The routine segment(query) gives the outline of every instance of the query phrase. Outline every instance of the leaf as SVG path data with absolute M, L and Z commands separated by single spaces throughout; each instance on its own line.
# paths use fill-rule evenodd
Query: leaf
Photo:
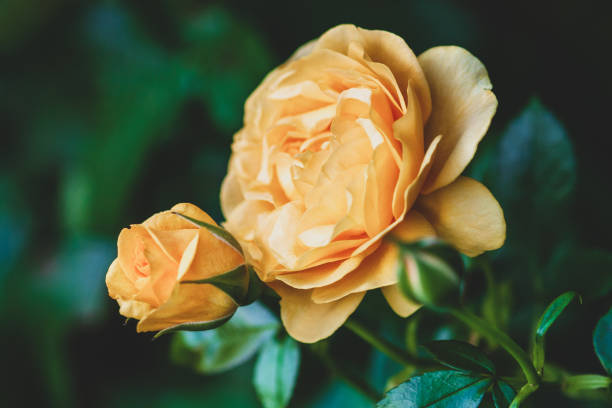
M 491 392 L 495 408 L 507 408 L 515 397 L 516 393 L 512 387 L 506 383 L 502 381 L 497 381 Z
M 191 332 L 181 331 L 176 334 L 171 345 L 171 358 L 178 363 L 192 368 L 202 373 L 216 373 L 228 370 L 246 361 L 254 355 L 264 343 L 272 338 L 280 326 L 276 317 L 259 303 L 256 302 L 248 306 L 239 308 L 231 320 L 222 326 L 212 330 L 200 332 Z
M 429 342 L 423 346 L 434 358 L 442 364 L 451 368 L 464 371 L 488 374 L 495 374 L 495 367 L 491 360 L 476 347 L 466 342 L 454 340 L 440 340 Z
M 545 355 L 544 344 L 544 337 L 548 330 L 574 298 L 578 296 L 575 292 L 566 292 L 558 297 L 549 305 L 541 316 L 536 327 L 533 338 L 532 357 L 535 367 L 540 375 L 544 366 Z
M 297 343 L 291 337 L 287 336 L 280 340 L 274 339 L 266 343 L 263 347 L 255 364 L 253 383 L 260 401 L 265 408 L 283 408 L 287 406 L 294 389 L 299 368 L 300 360 L 300 351 Z
M 458 407 L 467 408 L 478 407 L 492 381 L 490 377 L 477 376 L 458 371 L 438 371 L 427 373 L 413 378 L 386 393 L 384 399 L 377 403 L 377 408 L 423 408 L 427 407 L 444 408 Z
M 232 247 L 242 255 L 244 254 L 240 245 L 237 241 L 229 232 L 222 228 L 193 218 L 183 214 L 173 211 L 173 213 L 194 224 L 198 226 L 206 229 L 219 239 L 223 241 Z
M 221 318 L 209 321 L 199 322 L 190 322 L 181 324 L 164 329 L 156 333 L 153 338 L 156 339 L 164 335 L 175 332 L 180 331 L 203 331 L 215 329 L 219 327 L 227 322 L 232 318 L 234 314 L 230 314 Z M 127 324 L 127 318 L 126 321 Z
M 599 321 L 596 326 L 593 337 L 593 340 L 595 351 L 601 363 L 608 373 L 612 375 L 612 307 Z

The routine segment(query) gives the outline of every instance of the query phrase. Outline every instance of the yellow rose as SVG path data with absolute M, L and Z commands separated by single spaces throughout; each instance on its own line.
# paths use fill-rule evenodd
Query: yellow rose
M 242 256 L 230 246 L 203 228 L 199 228 L 172 212 L 177 212 L 195 219 L 216 225 L 206 213 L 192 204 L 177 204 L 171 209 L 154 215 L 141 224 L 132 225 L 122 230 L 118 239 L 118 255 L 109 268 L 106 278 L 106 283 L 111 297 L 117 300 L 122 315 L 140 320 L 137 326 L 139 332 L 160 330 L 180 324 L 215 320 L 233 313 L 237 306 L 229 296 L 219 289 L 209 284 L 179 284 L 183 281 L 206 279 L 234 269 L 244 262 Z
M 389 32 L 368 30 L 341 24 L 297 50 L 291 58 L 268 75 L 246 102 L 244 126 L 235 136 L 228 172 L 220 196 L 228 230 L 237 238 L 260 277 L 281 296 L 281 318 L 290 335 L 303 342 L 313 342 L 331 335 L 358 306 L 367 290 L 381 288 L 393 310 L 405 317 L 417 308 L 402 297 L 397 288 L 397 247 L 382 237 L 391 232 L 408 240 L 437 235 L 470 256 L 501 247 L 505 238 L 505 223 L 501 208 L 485 186 L 472 179 L 459 176 L 470 161 L 498 106 L 484 65 L 460 47 L 435 47 L 417 57 L 401 38 Z

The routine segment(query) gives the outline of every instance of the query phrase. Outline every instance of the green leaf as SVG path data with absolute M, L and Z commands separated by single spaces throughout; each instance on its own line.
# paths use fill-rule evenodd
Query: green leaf
M 255 354 L 263 344 L 272 338 L 280 327 L 278 319 L 261 304 L 256 302 L 248 306 L 239 308 L 231 320 L 217 329 L 200 332 L 190 332 L 182 331 L 176 334 L 171 345 L 171 358 L 179 364 L 191 367 L 200 373 L 215 373 L 225 371 L 245 362 Z
M 434 358 L 442 364 L 451 368 L 458 370 L 488 374 L 495 374 L 495 367 L 491 360 L 476 347 L 466 342 L 454 340 L 440 340 L 429 342 L 423 346 Z
M 537 214 L 548 220 L 554 219 L 554 209 L 566 203 L 574 188 L 576 177 L 574 153 L 566 130 L 550 111 L 545 108 L 537 99 L 533 99 L 517 119 L 509 124 L 499 143 L 498 158 L 494 161 L 497 165 L 495 188 L 496 197 L 502 201 L 502 208 L 511 212 L 513 216 L 520 216 L 519 210 L 528 210 L 523 216 L 524 221 L 535 220 L 531 214 Z
M 516 393 L 512 387 L 506 383 L 502 381 L 497 381 L 491 392 L 495 408 L 507 408 L 515 397 Z
M 252 267 L 242 264 L 231 271 L 205 279 L 195 280 L 188 280 L 180 282 L 183 284 L 210 284 L 215 286 L 223 291 L 227 294 L 240 306 L 245 306 L 252 303 L 259 298 L 263 290 L 263 284 L 260 280 Z
M 172 212 L 195 225 L 206 229 L 219 239 L 225 242 L 232 247 L 242 255 L 244 254 L 240 245 L 234 237 L 227 231 L 221 227 L 210 224 L 193 218 L 183 214 L 176 212 Z
M 535 367 L 540 375 L 544 366 L 545 355 L 544 344 L 544 337 L 548 330 L 574 298 L 578 296 L 575 292 L 566 292 L 558 297 L 549 305 L 541 316 L 536 327 L 533 338 L 532 354 L 532 358 Z
M 175 332 L 180 331 L 203 331 L 215 329 L 219 327 L 227 322 L 232 318 L 234 314 L 230 314 L 221 318 L 209 321 L 199 322 L 190 322 L 181 324 L 164 329 L 156 333 L 153 338 L 156 339 L 164 335 Z
M 400 263 L 398 274 L 399 286 L 405 296 L 414 301 L 433 307 L 442 307 L 457 304 L 459 300 L 460 282 L 459 274 L 462 273 L 463 263 L 460 256 L 456 250 L 448 245 L 438 240 L 426 239 L 413 244 L 403 245 L 404 262 Z
M 612 375 L 612 307 L 599 321 L 596 326 L 593 337 L 593 340 L 595 351 L 601 363 L 608 373 Z
M 490 377 L 479 376 L 457 371 L 436 371 L 417 376 L 389 391 L 377 405 L 378 408 L 423 408 L 427 407 L 436 408 L 445 408 L 460 407 L 465 408 L 478 407 L 492 381 Z
M 300 351 L 297 343 L 291 337 L 287 336 L 280 340 L 274 339 L 266 343 L 263 347 L 256 362 L 253 381 L 257 394 L 262 404 L 266 408 L 283 408 L 287 406 L 292 395 L 294 388 L 299 368 L 300 360 Z

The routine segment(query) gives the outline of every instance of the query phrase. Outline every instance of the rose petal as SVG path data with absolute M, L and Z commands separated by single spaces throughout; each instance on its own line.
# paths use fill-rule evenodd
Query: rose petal
M 401 37 L 385 31 L 375 30 L 369 30 L 358 28 L 353 25 L 343 24 L 329 30 L 321 36 L 316 44 L 314 49 L 330 49 L 346 55 L 350 44 L 354 42 L 362 45 L 366 54 L 375 62 L 379 62 L 388 66 L 395 76 L 400 89 L 406 89 L 409 81 L 414 81 L 415 90 L 422 108 L 422 114 L 424 120 L 428 117 L 431 109 L 431 99 L 427 82 L 417 59 L 413 52 Z
M 329 336 L 335 332 L 357 308 L 364 296 L 365 292 L 352 294 L 337 301 L 318 305 L 310 300 L 311 291 L 294 289 L 276 281 L 271 286 L 281 297 L 281 319 L 288 333 L 295 339 L 304 343 L 313 343 Z
M 501 207 L 487 188 L 476 180 L 466 177 L 460 177 L 451 184 L 428 195 L 421 196 L 417 203 L 417 208 L 433 226 L 440 237 L 453 245 L 462 252 L 469 256 L 475 256 L 485 251 L 497 249 L 503 245 L 506 233 L 506 225 Z
M 405 297 L 401 292 L 397 284 L 393 284 L 382 288 L 381 290 L 385 298 L 392 309 L 395 313 L 402 317 L 407 317 L 417 311 L 421 306 L 421 305 L 412 302 Z
M 312 293 L 312 301 L 316 303 L 326 303 L 338 300 L 352 293 L 361 292 L 398 282 L 397 281 L 397 272 L 399 264 L 399 251 L 396 245 L 388 242 L 382 242 L 378 249 L 370 255 L 353 271 L 348 274 L 342 279 L 336 282 L 326 286 L 315 288 Z
M 428 50 L 419 56 L 419 61 L 424 71 L 430 86 L 433 104 L 432 113 L 425 129 L 425 143 L 429 143 L 438 135 L 443 135 L 438 154 L 423 192 L 429 193 L 450 183 L 460 175 L 474 155 L 478 144 L 486 132 L 497 107 L 497 99 L 491 91 L 492 86 L 485 68 L 481 62 L 467 51 L 459 47 L 449 46 L 447 47 L 436 47 Z
M 397 270 L 398 272 L 399 252 L 397 246 L 390 242 L 383 241 L 379 248 L 365 259 L 357 268 L 338 281 L 322 287 L 316 287 L 313 292 L 312 299 L 315 303 L 324 303 L 339 299 L 349 294 L 373 289 L 393 284 L 398 281 Z M 393 236 L 405 242 L 409 242 L 430 236 L 435 236 L 435 231 L 431 224 L 418 211 L 412 210 L 398 226 L 390 232 Z
M 126 299 L 131 297 L 137 290 L 132 282 L 125 274 L 121 267 L 118 259 L 116 259 L 111 263 L 106 276 L 106 283 L 108 290 L 109 296 L 114 299 L 122 298 Z

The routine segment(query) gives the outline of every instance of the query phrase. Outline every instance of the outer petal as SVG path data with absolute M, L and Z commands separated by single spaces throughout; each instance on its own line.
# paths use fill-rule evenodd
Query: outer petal
M 432 113 L 425 129 L 425 143 L 429 143 L 438 135 L 443 135 L 437 156 L 423 191 L 428 193 L 447 185 L 457 178 L 471 160 L 478 144 L 486 132 L 497 107 L 497 99 L 491 91 L 492 86 L 485 68 L 481 62 L 467 51 L 459 47 L 448 46 L 446 47 L 436 47 L 428 50 L 419 56 L 419 61 L 424 71 L 431 90 L 432 100 Z
M 281 297 L 281 318 L 284 325 L 290 335 L 297 340 L 304 343 L 312 343 L 328 337 L 338 329 L 355 310 L 365 295 L 365 292 L 356 293 L 336 301 L 323 304 L 317 304 L 311 301 L 311 290 L 297 290 L 275 281 L 271 286 Z
M 417 311 L 421 306 L 421 305 L 412 302 L 405 297 L 401 292 L 397 283 L 389 286 L 383 287 L 381 290 L 385 298 L 392 309 L 395 313 L 402 317 L 407 317 Z
M 237 307 L 230 297 L 219 289 L 211 285 L 205 284 L 181 284 L 177 282 L 168 301 L 144 317 L 137 326 L 138 332 L 159 330 L 168 327 L 187 322 L 198 322 L 212 320 L 225 316 L 233 312 Z M 242 257 L 228 245 L 214 237 L 211 233 L 201 228 L 187 247 L 181 259 L 177 275 L 177 281 L 203 279 L 229 271 L 244 262 Z
M 193 204 L 187 203 L 179 203 L 172 207 L 170 211 L 165 211 L 155 214 L 147 219 L 143 224 L 144 226 L 158 230 L 196 229 L 198 227 L 182 218 L 172 213 L 173 212 L 177 212 L 186 215 L 195 219 L 215 225 L 217 225 L 211 217 L 205 212 Z
M 486 187 L 476 180 L 466 177 L 460 177 L 451 184 L 428 195 L 421 196 L 417 202 L 417 208 L 432 224 L 440 237 L 449 242 L 462 252 L 469 256 L 475 256 L 485 251 L 497 249 L 504 244 L 506 233 L 506 226 L 502 209 L 496 200 Z
M 429 89 L 419 62 L 412 51 L 402 38 L 389 32 L 378 30 L 370 30 L 358 28 L 353 25 L 345 24 L 334 27 L 320 37 L 315 47 L 316 49 L 327 48 L 347 55 L 350 43 L 356 43 L 362 46 L 365 52 L 373 61 L 383 63 L 389 67 L 397 80 L 400 89 L 406 89 L 409 81 L 412 81 L 419 100 L 424 120 L 428 117 L 431 110 L 431 98 Z
M 358 268 L 353 271 L 341 280 L 330 285 L 317 288 L 312 291 L 312 301 L 316 303 L 325 303 L 335 301 L 353 293 L 362 292 L 397 282 L 397 271 L 399 264 L 399 252 L 397 246 L 385 240 L 376 251 L 365 259 Z

